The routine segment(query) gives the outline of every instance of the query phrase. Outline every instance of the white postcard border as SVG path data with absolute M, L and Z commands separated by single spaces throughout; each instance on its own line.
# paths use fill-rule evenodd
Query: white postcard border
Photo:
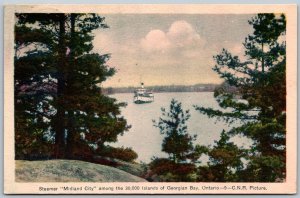
M 130 4 L 118 5 L 58 5 L 51 4 L 47 5 L 5 5 L 4 22 L 4 128 L 4 192 L 8 194 L 114 194 L 291 194 L 296 193 L 296 186 L 297 169 L 296 165 L 297 157 L 297 9 L 296 5 L 250 5 L 240 5 L 236 4 L 230 5 L 213 4 L 209 5 L 197 4 L 179 4 L 181 5 L 171 4 L 167 5 L 161 4 L 144 4 L 134 5 Z M 104 14 L 121 13 L 164 13 L 206 14 L 241 14 L 264 13 L 286 13 L 287 22 L 287 92 L 287 167 L 287 175 L 285 183 L 129 183 L 58 183 L 21 183 L 15 182 L 14 139 L 14 108 L 13 99 L 14 95 L 13 70 L 14 30 L 14 13 L 20 13 L 57 12 L 100 13 Z M 64 190 L 65 185 L 79 190 L 68 191 Z M 157 187 L 159 190 L 141 190 L 147 187 Z M 114 191 L 106 190 L 98 190 L 103 187 L 112 187 Z M 136 186 L 138 190 L 125 190 L 129 186 Z M 49 190 L 43 190 L 43 188 L 49 188 Z

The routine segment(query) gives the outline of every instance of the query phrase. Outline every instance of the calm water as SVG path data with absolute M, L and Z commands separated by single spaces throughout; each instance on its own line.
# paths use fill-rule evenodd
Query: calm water
M 187 123 L 188 127 L 188 132 L 193 135 L 194 134 L 198 135 L 195 143 L 203 145 L 213 145 L 215 140 L 219 140 L 221 131 L 231 128 L 226 123 L 218 121 L 214 118 L 209 118 L 206 116 L 201 114 L 194 109 L 193 105 L 208 107 L 218 108 L 217 102 L 215 100 L 212 92 L 183 92 L 181 93 L 155 93 L 155 101 L 147 104 L 133 104 L 133 94 L 128 93 L 124 94 L 115 94 L 110 96 L 121 102 L 125 102 L 129 105 L 122 109 L 122 115 L 126 118 L 128 123 L 132 126 L 130 130 L 123 135 L 118 137 L 118 142 L 111 145 L 118 146 L 130 147 L 138 153 L 139 157 L 137 161 L 149 162 L 153 156 L 162 157 L 168 156 L 161 151 L 161 145 L 164 137 L 160 133 L 159 129 L 153 126 L 153 119 L 158 120 L 161 115 L 161 107 L 165 107 L 168 112 L 170 103 L 173 98 L 182 103 L 182 108 L 185 110 L 189 109 L 191 116 Z M 250 143 L 248 139 L 240 137 L 233 137 L 233 141 L 239 146 L 249 147 Z

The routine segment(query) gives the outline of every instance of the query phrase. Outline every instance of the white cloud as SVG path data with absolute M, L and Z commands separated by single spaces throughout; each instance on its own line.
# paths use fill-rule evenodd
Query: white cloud
M 170 40 L 169 40 L 164 32 L 160 30 L 151 30 L 146 36 L 146 37 L 141 40 L 141 44 L 143 48 L 147 51 L 162 51 L 167 50 L 170 46 L 171 45 Z
M 165 32 L 161 30 L 156 29 L 149 32 L 148 33 L 141 41 L 141 45 L 144 50 L 148 52 L 153 52 L 157 51 L 160 52 L 164 52 L 177 49 L 180 48 L 190 49 L 191 48 L 201 48 L 205 45 L 205 40 L 201 38 L 201 37 L 195 30 L 192 25 L 187 22 L 183 20 L 179 20 L 181 21 L 176 21 L 172 23 L 167 32 Z
M 148 85 L 188 84 L 207 83 L 217 83 L 221 81 L 216 73 L 211 69 L 214 64 L 213 56 L 221 52 L 222 48 L 228 49 L 233 55 L 237 55 L 242 59 L 243 51 L 242 40 L 238 41 L 228 40 L 224 38 L 214 41 L 209 40 L 209 35 L 203 33 L 203 36 L 196 31 L 196 26 L 184 20 L 178 20 L 171 23 L 166 23 L 168 29 L 156 28 L 149 31 L 150 25 L 145 26 L 145 31 L 139 32 L 119 32 L 114 29 L 107 29 L 95 32 L 95 38 L 93 42 L 94 46 L 94 51 L 101 54 L 106 53 L 111 53 L 111 58 L 107 64 L 116 68 L 117 72 L 114 76 L 105 82 L 103 86 L 138 86 L 141 79 Z
M 187 47 L 194 46 L 203 47 L 204 43 L 204 41 L 191 25 L 185 21 L 181 20 L 182 21 L 177 21 L 172 24 L 169 29 L 167 33 L 167 37 L 171 40 L 173 45 L 180 47 Z

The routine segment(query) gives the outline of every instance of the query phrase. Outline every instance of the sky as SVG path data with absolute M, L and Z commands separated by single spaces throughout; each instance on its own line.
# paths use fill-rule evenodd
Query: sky
M 98 29 L 94 32 L 94 52 L 102 54 L 110 53 L 111 57 L 107 64 L 116 69 L 117 73 L 102 84 L 103 87 L 116 87 L 139 86 L 142 81 L 146 86 L 159 85 L 192 85 L 200 83 L 221 83 L 222 81 L 212 69 L 215 64 L 213 56 L 221 52 L 224 47 L 235 55 L 243 56 L 244 52 L 242 43 L 247 35 L 252 33 L 254 29 L 248 24 L 248 20 L 254 15 L 195 14 L 105 14 L 107 15 L 99 14 L 105 17 L 105 21 L 110 28 L 104 29 Z

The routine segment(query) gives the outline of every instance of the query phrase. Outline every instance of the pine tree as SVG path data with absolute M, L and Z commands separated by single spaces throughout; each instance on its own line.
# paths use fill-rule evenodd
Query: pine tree
M 243 169 L 243 164 L 241 160 L 244 155 L 245 157 L 245 152 L 243 149 L 239 149 L 234 143 L 229 141 L 230 138 L 223 129 L 219 141 L 215 141 L 215 146 L 212 148 L 207 148 L 206 154 L 208 155 L 209 159 L 208 166 L 199 166 L 199 181 L 208 182 L 235 182 L 239 180 L 237 173 Z
M 154 126 L 160 129 L 160 133 L 165 136 L 162 145 L 162 151 L 163 151 L 169 154 L 169 157 L 173 162 L 178 163 L 187 160 L 194 149 L 193 144 L 194 139 L 195 140 L 196 136 L 192 136 L 188 134 L 187 129 L 186 121 L 191 117 L 188 110 L 184 111 L 181 106 L 183 105 L 179 102 L 174 99 L 172 99 L 169 112 L 166 112 L 166 108 L 161 108 L 162 113 L 162 117 L 160 117 L 158 122 L 154 122 Z
M 192 136 L 188 133 L 186 121 L 190 118 L 190 114 L 188 110 L 184 111 L 182 108 L 182 104 L 174 99 L 172 99 L 170 104 L 170 108 L 168 113 L 165 108 L 161 108 L 162 114 L 158 122 L 153 120 L 154 126 L 160 129 L 160 133 L 166 137 L 163 140 L 162 147 L 162 151 L 167 153 L 169 156 L 169 158 L 153 158 L 149 166 L 151 171 L 153 175 L 158 175 L 155 180 L 162 181 L 169 181 L 176 182 L 180 181 L 187 182 L 195 181 L 196 177 L 196 168 L 194 163 L 192 163 L 196 155 L 194 151 L 194 147 L 193 142 L 196 138 L 196 136 Z
M 241 61 L 238 57 L 223 49 L 222 53 L 214 57 L 216 64 L 214 69 L 225 82 L 230 86 L 235 88 L 234 91 L 221 87 L 215 91 L 215 97 L 221 107 L 225 109 L 232 109 L 232 111 L 223 111 L 202 107 L 196 107 L 196 109 L 210 117 L 217 117 L 231 123 L 237 120 L 243 123 L 240 127 L 236 127 L 228 132 L 232 135 L 241 134 L 251 139 L 254 143 L 249 153 L 248 158 L 250 161 L 246 170 L 249 174 L 246 178 L 241 175 L 240 181 L 260 181 L 268 182 L 283 178 L 285 174 L 285 137 L 286 131 L 285 127 L 286 91 L 285 87 L 286 47 L 284 40 L 286 23 L 284 15 L 276 16 L 273 14 L 259 14 L 249 21 L 249 24 L 253 26 L 254 32 L 246 38 L 244 45 L 246 61 Z
M 100 55 L 92 52 L 93 29 L 109 27 L 104 23 L 104 18 L 96 14 L 67 14 L 17 14 L 16 30 L 15 35 L 16 45 L 15 68 L 16 137 L 33 134 L 37 131 L 44 140 L 52 145 L 55 141 L 55 149 L 51 147 L 52 156 L 59 158 L 85 158 L 84 154 L 78 148 L 85 150 L 90 154 L 95 147 L 101 147 L 104 143 L 117 141 L 117 136 L 128 129 L 125 119 L 120 116 L 120 107 L 126 105 L 101 94 L 100 84 L 115 73 L 114 69 L 104 65 L 109 58 L 108 54 Z M 20 143 L 19 139 L 16 143 L 16 149 Z M 17 153 L 22 151 L 17 149 Z
M 49 154 L 49 148 L 52 142 L 52 132 L 49 130 L 50 126 L 49 120 L 51 120 L 55 110 L 51 107 L 49 95 L 57 94 L 55 84 L 49 77 L 49 71 L 54 71 L 53 58 L 53 54 L 51 54 L 54 44 L 51 34 L 47 34 L 48 29 L 42 28 L 34 28 L 34 24 L 36 20 L 47 21 L 56 21 L 57 15 L 53 14 L 46 15 L 42 18 L 40 14 L 34 14 L 35 16 L 27 14 L 17 14 L 16 17 L 17 20 L 15 28 L 15 70 L 14 74 L 15 90 L 15 134 L 16 158 L 31 158 L 33 154 L 34 156 L 41 155 L 41 153 Z

